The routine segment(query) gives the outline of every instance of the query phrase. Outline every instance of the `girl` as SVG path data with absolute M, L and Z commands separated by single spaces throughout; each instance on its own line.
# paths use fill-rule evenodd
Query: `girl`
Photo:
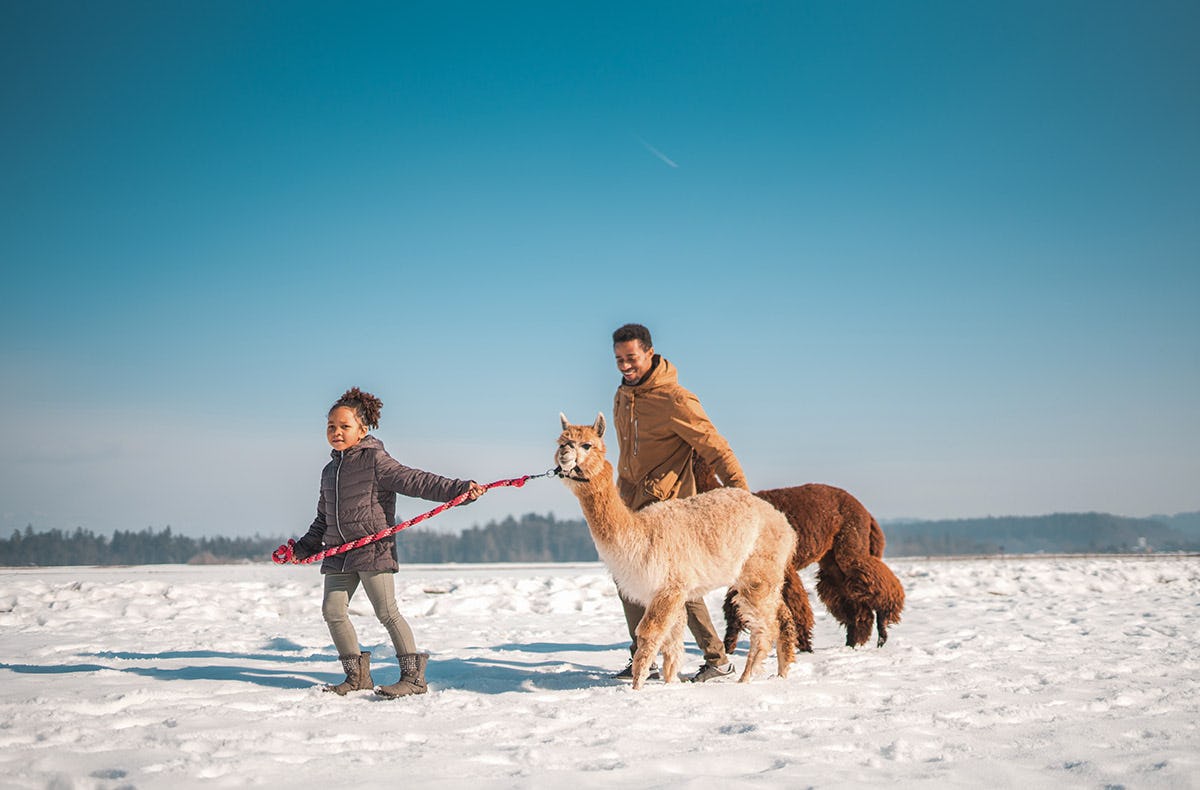
M 471 502 L 487 490 L 475 482 L 447 478 L 400 464 L 387 453 L 382 442 L 367 432 L 379 425 L 382 401 L 356 387 L 347 391 L 329 410 L 326 431 L 333 457 L 323 470 L 316 518 L 305 535 L 293 545 L 295 559 L 301 560 L 320 552 L 324 546 L 336 546 L 373 534 L 395 524 L 396 493 L 444 502 L 466 493 Z M 411 629 L 396 607 L 394 576 L 398 569 L 394 535 L 350 551 L 325 558 L 320 569 L 325 578 L 322 612 L 347 677 L 344 682 L 323 689 L 344 696 L 348 691 L 373 689 L 368 652 L 362 651 L 348 615 L 349 601 L 361 584 L 393 643 L 402 673 L 399 682 L 375 690 L 380 696 L 391 698 L 426 693 L 425 671 L 428 654 L 418 653 Z

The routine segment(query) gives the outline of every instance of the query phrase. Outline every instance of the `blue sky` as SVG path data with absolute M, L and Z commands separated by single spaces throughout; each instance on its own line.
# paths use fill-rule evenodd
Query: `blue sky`
M 45 3 L 5 5 L 0 33 L 2 336 L 0 528 L 174 529 L 192 534 L 300 534 L 314 515 L 326 407 L 351 384 L 376 392 L 386 402 L 378 435 L 402 463 L 484 482 L 547 469 L 561 409 L 581 423 L 610 408 L 617 381 L 609 335 L 622 322 L 644 322 L 735 449 L 756 489 L 820 480 L 852 490 L 879 518 L 934 518 L 1097 510 L 1136 516 L 1200 509 L 1200 10 L 1193 2 L 582 4 Z M 539 480 L 438 517 L 450 529 L 528 511 L 577 518 L 578 506 L 557 481 Z M 406 516 L 432 505 L 406 501 Z

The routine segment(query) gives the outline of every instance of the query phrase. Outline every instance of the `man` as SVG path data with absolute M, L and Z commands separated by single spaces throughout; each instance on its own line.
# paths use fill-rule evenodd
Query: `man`
M 654 351 L 649 330 L 640 324 L 626 324 L 613 333 L 614 356 L 622 379 L 614 397 L 613 422 L 619 444 L 618 489 L 624 504 L 636 511 L 654 502 L 690 496 L 697 492 L 692 465 L 693 452 L 705 460 L 716 472 L 724 485 L 748 488 L 741 467 L 725 439 L 716 430 L 694 394 L 679 385 L 676 368 Z M 688 625 L 706 660 L 691 681 L 699 682 L 730 675 L 734 671 L 702 599 L 687 602 Z M 637 651 L 636 629 L 645 612 L 644 607 L 621 597 L 631 639 L 631 654 Z M 632 662 L 614 677 L 632 680 Z M 651 677 L 657 677 L 657 667 L 651 666 Z

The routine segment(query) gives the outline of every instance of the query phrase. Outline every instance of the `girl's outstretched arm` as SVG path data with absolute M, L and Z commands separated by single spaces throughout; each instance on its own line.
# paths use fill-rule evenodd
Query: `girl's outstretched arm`
M 376 478 L 381 488 L 406 496 L 421 498 L 438 502 L 445 502 L 472 490 L 473 481 L 467 481 L 445 477 L 401 464 L 385 452 L 380 452 L 376 454 Z

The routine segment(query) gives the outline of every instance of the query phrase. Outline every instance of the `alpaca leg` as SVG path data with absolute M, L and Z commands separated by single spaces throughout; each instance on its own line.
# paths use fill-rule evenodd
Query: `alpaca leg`
M 662 652 L 664 661 L 662 677 L 665 683 L 677 682 L 680 669 L 683 663 L 684 653 L 684 637 L 686 622 L 685 610 L 681 608 L 678 616 L 670 628 L 663 643 Z
M 731 587 L 727 592 L 723 605 L 723 609 L 726 625 L 726 629 L 723 641 L 725 651 L 727 655 L 731 655 L 736 651 L 739 633 L 745 629 L 735 604 L 736 589 Z
M 770 651 L 772 644 L 779 644 L 779 626 L 778 615 L 772 616 L 762 612 L 755 616 L 755 622 L 751 627 L 749 652 L 746 667 L 739 679 L 739 683 L 748 683 L 761 667 Z M 780 674 L 785 677 L 792 661 L 787 657 L 791 650 L 790 645 L 780 655 Z
M 778 637 L 776 641 L 776 648 L 778 668 L 778 676 L 787 677 L 791 664 L 795 659 L 797 639 L 797 630 L 792 611 L 784 601 L 779 607 L 777 616 L 778 628 Z
M 869 609 L 864 612 L 849 588 L 849 580 L 835 558 L 835 552 L 830 550 L 820 560 L 817 589 L 818 595 L 829 611 L 846 629 L 846 646 L 854 647 L 865 643 L 870 636 L 872 617 L 872 613 Z
M 844 603 L 845 597 L 843 590 L 845 579 L 833 558 L 831 551 L 820 557 L 817 578 L 817 590 L 818 596 L 829 612 L 841 625 L 846 626 L 847 622 Z
M 668 633 L 683 612 L 684 596 L 682 592 L 673 590 L 658 592 L 646 608 L 646 612 L 636 630 L 638 646 L 633 658 L 633 689 L 640 689 L 644 683 L 654 659 L 658 654 Z
M 790 612 L 790 618 L 793 624 L 787 631 L 796 650 L 800 652 L 812 652 L 812 632 L 814 619 L 807 592 L 795 567 L 789 564 L 785 571 L 782 593 L 785 605 Z
M 778 588 L 773 589 L 771 584 L 755 580 L 739 582 L 738 596 L 735 600 L 742 619 L 750 629 L 749 648 L 745 669 L 739 679 L 740 683 L 748 682 L 758 669 L 769 652 L 772 643 L 777 640 L 779 631 L 778 619 L 781 602 Z M 773 599 L 775 605 L 769 605 Z
M 745 668 L 738 681 L 740 683 L 748 683 L 761 665 L 769 651 L 769 644 L 762 630 L 758 629 L 752 629 L 749 639 L 749 648 Z
M 847 630 L 846 647 L 858 647 L 867 643 L 870 639 L 875 618 L 875 613 L 869 596 L 863 595 L 861 587 L 856 584 L 858 572 L 853 567 L 846 573 L 845 582 L 841 591 L 844 597 L 842 602 L 844 621 Z

